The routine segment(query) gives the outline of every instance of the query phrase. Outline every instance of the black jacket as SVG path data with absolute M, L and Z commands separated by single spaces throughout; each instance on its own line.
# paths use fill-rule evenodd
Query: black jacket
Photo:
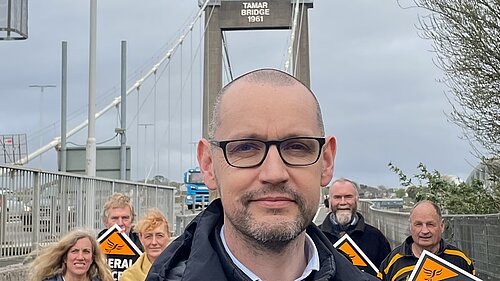
M 136 246 L 143 252 L 144 252 L 143 246 L 141 242 L 140 243 L 139 235 L 132 229 L 131 228 L 129 237 Z M 102 229 L 97 236 L 97 238 L 101 237 L 108 229 Z
M 353 225 L 349 225 L 347 229 L 343 229 L 338 225 L 334 225 L 331 220 L 330 217 L 332 213 L 330 212 L 326 217 L 322 224 L 319 227 L 325 235 L 334 245 L 341 237 L 340 233 L 342 230 L 346 232 L 367 256 L 372 261 L 376 267 L 379 267 L 384 258 L 391 252 L 391 248 L 389 242 L 380 230 L 364 222 L 364 217 L 359 212 L 357 213 L 358 219 L 357 223 Z
M 213 202 L 188 225 L 184 233 L 172 242 L 154 262 L 145 281 L 155 281 L 178 280 L 189 281 L 210 280 L 225 281 L 223 280 L 251 281 L 233 262 L 225 250 L 220 237 L 220 230 L 223 224 L 223 211 L 221 201 L 218 199 Z M 312 223 L 307 229 L 308 234 L 314 242 L 319 252 L 320 264 L 320 271 L 315 271 L 305 280 L 323 280 L 348 281 L 377 280 L 368 275 L 363 273 L 351 264 L 349 260 L 335 250 L 317 227 Z
M 393 280 L 398 281 L 407 280 L 419 259 L 413 255 L 412 248 L 413 239 L 409 235 L 402 244 L 394 249 L 381 264 L 379 277 L 383 280 Z M 455 247 L 446 243 L 442 238 L 440 242 L 440 247 L 436 255 L 470 273 L 475 275 L 475 271 L 471 259 L 466 256 L 462 251 Z

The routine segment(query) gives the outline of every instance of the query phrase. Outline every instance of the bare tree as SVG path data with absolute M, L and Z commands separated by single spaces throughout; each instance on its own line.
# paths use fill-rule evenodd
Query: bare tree
M 452 97 L 447 94 L 448 99 L 453 108 L 449 116 L 452 121 L 463 129 L 466 137 L 476 142 L 489 154 L 486 158 L 498 159 L 500 155 L 500 0 L 412 0 L 416 6 L 429 10 L 430 14 L 420 17 L 419 22 L 422 38 L 433 40 L 433 47 L 437 57 L 436 63 L 444 72 L 444 78 L 440 81 L 446 84 Z M 497 171 L 496 177 L 500 176 L 498 165 L 490 170 Z M 490 163 L 498 163 L 497 160 Z

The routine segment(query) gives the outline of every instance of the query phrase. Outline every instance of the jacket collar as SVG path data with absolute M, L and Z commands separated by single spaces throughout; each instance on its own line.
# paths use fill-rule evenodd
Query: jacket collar
M 185 233 L 172 243 L 174 250 L 163 252 L 167 258 L 164 262 L 164 268 L 173 268 L 184 262 L 189 258 L 189 263 L 185 267 L 182 279 L 186 281 L 197 280 L 225 280 L 246 281 L 250 280 L 233 262 L 225 250 L 219 234 L 223 223 L 223 209 L 220 199 L 216 199 L 186 227 Z M 327 238 L 322 234 L 320 229 L 312 223 L 307 227 L 306 231 L 317 247 L 320 261 L 320 270 L 314 273 L 314 280 L 323 279 L 327 280 L 336 273 L 335 261 L 332 252 L 335 251 Z M 200 270 L 200 268 L 206 268 L 211 270 Z

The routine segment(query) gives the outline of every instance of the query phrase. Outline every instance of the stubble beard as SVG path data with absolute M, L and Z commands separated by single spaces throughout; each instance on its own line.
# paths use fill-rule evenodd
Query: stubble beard
M 237 232 L 241 233 L 244 239 L 258 249 L 275 253 L 280 253 L 298 236 L 303 232 L 312 221 L 316 210 L 312 207 L 307 206 L 305 200 L 296 192 L 293 189 L 286 186 L 264 186 L 258 190 L 245 193 L 238 202 L 240 207 L 233 212 L 224 213 Z M 275 193 L 286 194 L 294 200 L 299 210 L 298 214 L 291 220 L 275 222 L 258 221 L 248 209 L 252 199 L 271 193 Z M 283 212 L 279 209 L 273 210 L 273 215 L 278 215 Z

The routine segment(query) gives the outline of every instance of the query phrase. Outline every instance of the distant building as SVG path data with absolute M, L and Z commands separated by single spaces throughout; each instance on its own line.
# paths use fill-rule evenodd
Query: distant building
M 466 181 L 466 183 L 470 184 L 474 180 L 478 180 L 482 182 L 485 189 L 489 190 L 493 190 L 495 185 L 499 183 L 494 180 L 493 173 L 489 170 L 492 168 L 488 165 L 493 165 L 500 166 L 500 159 L 496 158 L 494 159 L 486 160 L 488 164 L 486 164 L 482 162 L 474 168 L 468 177 Z
M 373 206 L 378 209 L 387 209 L 391 210 L 402 211 L 404 202 L 402 198 L 379 198 L 375 199 L 365 199 L 362 201 L 367 201 L 372 203 Z
M 386 190 L 382 190 L 376 187 L 369 186 L 364 184 L 359 184 L 359 188 L 358 190 L 360 199 L 361 198 L 381 198 L 386 197 Z
M 441 178 L 453 184 L 458 185 L 464 182 L 463 181 L 463 180 L 458 177 L 459 176 L 453 175 L 443 175 Z

